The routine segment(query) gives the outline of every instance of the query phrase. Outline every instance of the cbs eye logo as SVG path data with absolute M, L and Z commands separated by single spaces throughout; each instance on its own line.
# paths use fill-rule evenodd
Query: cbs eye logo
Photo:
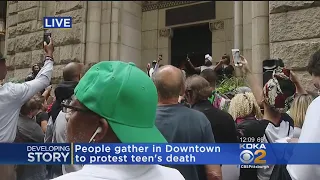
M 240 158 L 241 162 L 243 162 L 245 164 L 250 164 L 253 160 L 254 162 L 254 164 L 265 164 L 266 162 L 266 160 L 261 160 L 266 156 L 266 152 L 267 151 L 259 149 L 261 150 L 256 150 L 254 153 L 249 150 L 243 150 L 240 154 Z M 256 157 L 255 159 L 255 155 L 259 155 Z

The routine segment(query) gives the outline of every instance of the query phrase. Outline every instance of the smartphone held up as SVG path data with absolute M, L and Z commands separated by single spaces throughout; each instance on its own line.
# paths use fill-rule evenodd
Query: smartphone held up
M 232 53 L 234 65 L 237 66 L 242 66 L 241 62 L 240 51 L 239 49 L 232 49 Z
M 51 34 L 52 33 L 46 32 L 45 32 L 44 35 L 44 41 L 47 46 L 50 42 Z

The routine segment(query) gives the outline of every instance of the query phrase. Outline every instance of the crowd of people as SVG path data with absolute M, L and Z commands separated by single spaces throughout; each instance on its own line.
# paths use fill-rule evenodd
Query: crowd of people
M 32 67 L 32 73 L 27 76 L 24 83 L 2 82 L 7 74 L 5 57 L 0 57 L 0 134 L 0 143 L 63 143 L 67 142 L 78 143 L 230 143 L 245 142 L 246 137 L 254 137 L 255 141 L 249 143 L 274 143 L 283 138 L 286 142 L 311 143 L 319 143 L 320 116 L 317 112 L 320 102 L 320 98 L 309 95 L 293 72 L 281 66 L 274 69 L 271 77 L 262 88 L 257 83 L 257 78 L 251 71 L 245 58 L 241 56 L 241 66 L 234 67 L 229 55 L 224 55 L 218 63 L 214 65 L 212 57 L 205 54 L 204 66 L 194 67 L 189 58 L 185 60 L 186 65 L 182 68 L 160 64 L 162 56 L 147 66 L 147 72 L 142 71 L 133 64 L 120 61 L 103 61 L 88 67 L 76 62 L 69 63 L 63 69 L 63 79 L 52 92 L 51 82 L 54 60 L 53 54 L 54 50 L 53 40 L 48 44 L 44 43 L 45 56 L 43 65 L 37 64 Z M 290 175 L 286 178 L 297 180 L 313 180 L 320 179 L 320 165 L 292 165 L 284 166 L 272 165 L 264 169 L 248 169 L 227 165 L 66 165 L 0 165 L 1 180 L 41 180 L 48 179 L 119 180 L 131 179 L 136 180 L 234 180 L 272 180 L 279 179 L 279 170 Z M 227 98 L 215 90 L 222 78 L 233 76 L 235 68 L 239 68 L 248 82 L 248 86 L 235 89 L 236 94 L 231 98 Z M 310 59 L 308 69 L 316 88 L 320 90 L 320 49 Z

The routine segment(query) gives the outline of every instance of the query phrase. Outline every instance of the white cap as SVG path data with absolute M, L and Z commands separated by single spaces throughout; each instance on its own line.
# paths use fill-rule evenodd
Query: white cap
M 206 54 L 205 57 L 205 59 L 207 59 L 211 61 L 212 61 L 212 57 L 208 54 Z

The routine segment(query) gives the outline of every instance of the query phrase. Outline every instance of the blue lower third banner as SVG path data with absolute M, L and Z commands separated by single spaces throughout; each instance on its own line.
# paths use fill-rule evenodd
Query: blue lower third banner
M 320 157 L 317 152 L 320 152 L 320 144 L 315 144 L 303 143 L 299 144 L 287 143 L 283 144 L 279 143 L 269 144 L 254 144 L 250 143 L 240 144 L 179 144 L 174 143 L 164 144 L 120 144 L 116 143 L 108 144 L 93 143 L 87 144 L 36 144 L 0 143 L 0 164 L 220 164 L 253 165 L 291 164 L 320 164 Z

